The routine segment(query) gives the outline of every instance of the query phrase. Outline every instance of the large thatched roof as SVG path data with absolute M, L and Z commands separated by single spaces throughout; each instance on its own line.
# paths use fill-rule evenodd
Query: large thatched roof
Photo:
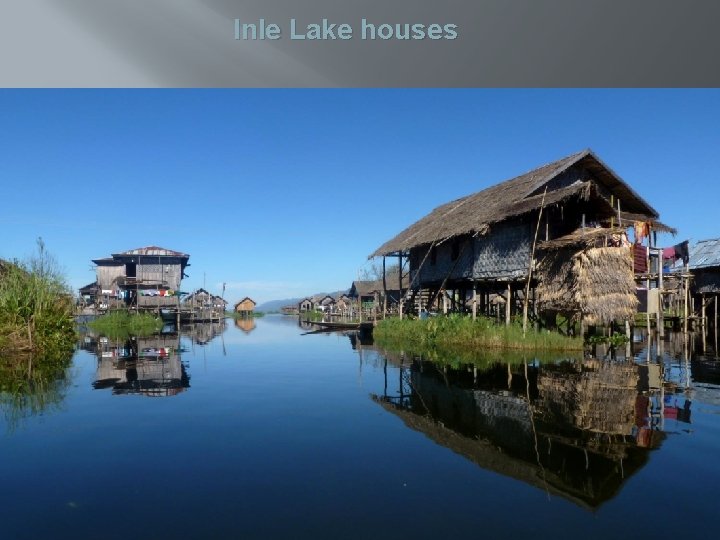
M 588 149 L 543 166 L 474 194 L 450 202 L 439 207 L 378 248 L 371 257 L 403 252 L 418 246 L 465 234 L 485 234 L 491 225 L 508 218 L 524 214 L 540 207 L 545 186 L 574 165 L 587 169 L 608 192 L 612 193 L 622 201 L 623 210 L 650 219 L 658 218 L 658 213 L 627 184 L 595 155 L 592 151 Z M 554 189 L 550 185 L 545 200 L 545 204 L 554 204 L 580 194 L 588 195 L 591 182 L 578 182 L 570 186 Z

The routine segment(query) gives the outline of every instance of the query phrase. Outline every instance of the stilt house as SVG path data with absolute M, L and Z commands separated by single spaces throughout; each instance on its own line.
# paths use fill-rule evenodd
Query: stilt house
M 110 257 L 92 260 L 96 267 L 96 284 L 97 294 L 96 301 L 102 300 L 111 304 L 143 308 L 157 308 L 165 306 L 175 306 L 177 302 L 177 294 L 186 268 L 190 255 L 156 246 L 149 246 L 114 254 Z
M 313 300 L 309 298 L 305 298 L 299 302 L 298 305 L 298 311 L 301 313 L 313 311 L 314 307 Z
M 718 309 L 717 304 L 720 293 L 720 238 L 698 241 L 690 248 L 688 267 L 692 276 L 692 286 L 691 291 L 694 297 L 694 305 L 704 325 L 708 315 L 707 308 L 711 306 L 714 311 L 712 319 L 716 328 L 718 323 Z M 678 265 L 678 271 L 682 268 Z
M 379 247 L 371 256 L 398 257 L 399 261 L 409 260 L 410 278 L 404 301 L 407 311 L 430 308 L 441 294 L 453 299 L 454 309 L 490 313 L 494 306 L 504 305 L 506 320 L 522 310 L 525 287 L 530 271 L 533 285 L 527 302 L 534 300 L 531 308 L 560 311 L 599 322 L 627 317 L 634 313 L 637 304 L 629 243 L 622 240 L 622 231 L 638 220 L 655 226 L 659 213 L 590 150 L 584 150 L 473 194 L 442 205 Z M 535 285 L 544 278 L 553 285 L 536 292 Z M 499 295 L 507 300 L 501 304 L 490 299 Z M 539 262 L 544 272 L 534 273 Z M 533 253 L 533 246 L 542 247 L 546 248 Z
M 247 316 L 251 315 L 255 308 L 256 304 L 257 303 L 247 296 L 235 304 L 234 308 L 236 313 Z

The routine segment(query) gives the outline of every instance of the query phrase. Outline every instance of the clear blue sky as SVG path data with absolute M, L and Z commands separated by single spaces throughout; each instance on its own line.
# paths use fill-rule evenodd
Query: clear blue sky
M 3 191 L 0 258 L 22 258 L 31 254 L 40 235 L 64 268 L 70 284 L 76 288 L 94 280 L 90 259 L 141 246 L 157 245 L 191 254 L 185 291 L 204 285 L 216 292 L 227 281 L 226 299 L 236 300 L 248 294 L 259 302 L 348 288 L 375 248 L 436 206 L 589 146 L 661 213 L 661 220 L 679 229 L 678 238 L 664 237 L 666 243 L 719 237 L 720 184 L 714 160 L 720 155 L 720 90 L 462 90 L 0 90 L 0 175 Z

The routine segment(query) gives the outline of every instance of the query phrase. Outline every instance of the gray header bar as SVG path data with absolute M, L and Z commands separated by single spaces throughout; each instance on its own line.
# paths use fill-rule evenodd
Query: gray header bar
M 720 2 L 707 0 L 446 0 L 439 2 L 412 0 L 371 0 L 347 2 L 327 0 L 3 0 L 0 9 L 0 85 L 7 87 L 540 87 L 720 87 L 720 71 L 715 67 L 720 49 Z M 333 39 L 293 39 L 291 23 L 297 37 L 317 23 L 321 28 L 324 18 L 326 25 L 348 25 L 353 36 Z M 277 25 L 280 38 L 236 39 L 238 24 L 257 25 Z M 379 34 L 370 40 L 369 25 Z

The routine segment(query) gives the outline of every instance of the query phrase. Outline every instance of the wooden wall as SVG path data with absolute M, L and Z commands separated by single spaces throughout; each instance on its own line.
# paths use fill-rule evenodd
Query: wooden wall
M 115 265 L 111 266 L 107 265 L 98 265 L 96 268 L 96 278 L 100 289 L 108 290 L 117 288 L 116 279 L 125 275 L 125 265 Z
M 180 263 L 175 263 L 169 264 L 164 262 L 159 265 L 156 259 L 155 263 L 144 261 L 137 265 L 136 275 L 137 279 L 147 282 L 155 282 L 159 284 L 163 284 L 170 289 L 175 290 L 179 289 L 181 280 L 182 269 Z

